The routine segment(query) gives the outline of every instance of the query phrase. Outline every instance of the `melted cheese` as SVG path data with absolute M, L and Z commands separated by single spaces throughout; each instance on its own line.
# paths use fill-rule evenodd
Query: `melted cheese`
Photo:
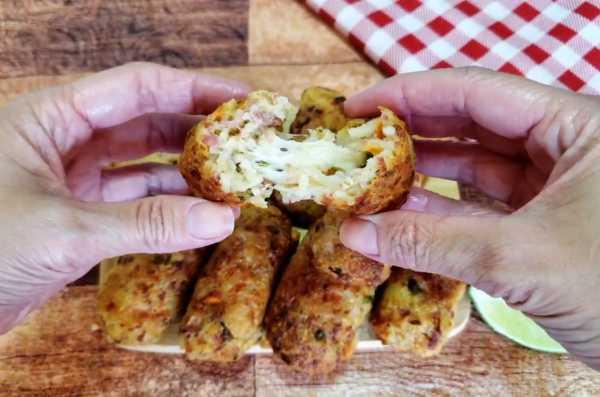
M 326 195 L 353 204 L 355 199 L 365 190 L 377 170 L 377 158 L 391 154 L 394 146 L 394 141 L 374 138 L 376 129 L 381 128 L 386 138 L 395 135 L 395 126 L 382 124 L 386 122 L 381 118 L 371 120 L 361 125 L 341 131 L 337 134 L 322 128 L 310 130 L 307 135 L 291 135 L 289 129 L 298 110 L 284 97 L 260 91 L 250 95 L 247 109 L 235 109 L 229 119 L 212 125 L 209 131 L 218 136 L 218 143 L 210 147 L 211 159 L 220 177 L 221 186 L 225 192 L 248 193 L 252 196 L 248 201 L 258 206 L 264 207 L 274 188 L 281 193 L 283 202 L 287 203 L 310 199 L 321 202 Z

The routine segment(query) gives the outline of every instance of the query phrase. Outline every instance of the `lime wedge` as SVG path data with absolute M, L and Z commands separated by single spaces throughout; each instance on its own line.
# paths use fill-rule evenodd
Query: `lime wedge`
M 469 294 L 475 306 L 485 321 L 493 330 L 520 345 L 536 350 L 552 353 L 566 353 L 566 350 L 557 342 L 548 335 L 545 330 L 521 312 L 509 307 L 503 299 L 491 297 L 484 292 L 473 287 L 469 287 Z

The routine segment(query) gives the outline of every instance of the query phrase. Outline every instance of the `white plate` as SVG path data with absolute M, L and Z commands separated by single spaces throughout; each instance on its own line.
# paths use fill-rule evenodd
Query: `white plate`
M 184 354 L 184 350 L 179 346 L 179 336 L 178 332 L 179 324 L 174 324 L 168 328 L 160 342 L 156 344 L 142 345 L 117 345 L 120 347 L 127 350 L 152 353 L 175 354 Z M 369 322 L 366 322 L 358 331 L 359 337 L 359 341 L 357 345 L 356 352 L 368 352 L 394 350 L 391 346 L 385 345 L 379 340 L 375 336 Z M 456 336 L 463 331 L 467 324 L 471 313 L 471 304 L 467 294 L 465 294 L 459 303 L 456 314 L 455 325 L 448 336 L 451 338 Z M 272 349 L 268 347 L 256 345 L 247 350 L 247 354 L 272 354 Z

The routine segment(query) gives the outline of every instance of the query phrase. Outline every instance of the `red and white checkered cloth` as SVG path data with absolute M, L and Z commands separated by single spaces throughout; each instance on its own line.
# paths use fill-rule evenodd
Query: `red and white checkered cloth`
M 540 0 L 533 2 L 479 0 L 454 2 L 445 0 L 307 0 L 308 5 L 349 39 L 352 44 L 363 52 L 388 75 L 434 68 L 474 65 L 525 76 L 541 83 L 565 87 L 580 93 L 600 94 L 600 1 L 558 1 Z

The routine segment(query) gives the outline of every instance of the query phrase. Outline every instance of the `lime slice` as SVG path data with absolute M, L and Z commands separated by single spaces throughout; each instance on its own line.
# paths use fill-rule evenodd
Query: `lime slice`
M 473 287 L 470 287 L 469 292 L 471 298 L 475 306 L 485 321 L 493 330 L 520 345 L 536 350 L 552 353 L 566 353 L 566 350 L 557 342 L 548 335 L 545 330 L 521 312 L 511 308 L 507 305 L 503 299 L 491 297 L 484 292 Z

